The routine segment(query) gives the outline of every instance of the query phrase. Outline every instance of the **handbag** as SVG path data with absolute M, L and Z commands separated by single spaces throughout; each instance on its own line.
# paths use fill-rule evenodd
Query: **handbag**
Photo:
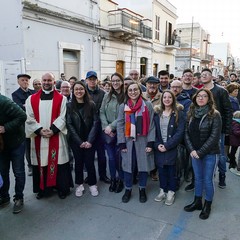
M 116 134 L 112 137 L 107 134 L 103 131 L 102 137 L 105 144 L 112 144 L 117 142 L 117 134 L 115 133 Z

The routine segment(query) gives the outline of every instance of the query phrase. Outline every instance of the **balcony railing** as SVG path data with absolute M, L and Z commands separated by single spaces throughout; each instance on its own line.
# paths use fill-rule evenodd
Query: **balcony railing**
M 115 36 L 118 36 L 124 38 L 131 38 L 138 37 L 142 36 L 144 38 L 151 39 L 152 37 L 152 28 L 144 24 L 141 18 L 137 17 L 137 14 L 135 14 L 129 10 L 127 9 L 118 9 L 120 10 L 109 11 L 109 16 L 108 14 L 109 22 L 109 30 L 113 32 L 114 32 Z
M 143 24 L 141 26 L 141 33 L 143 34 L 143 38 L 150 39 L 152 39 L 152 28 L 147 26 Z
M 166 45 L 167 48 L 175 49 L 179 49 L 181 44 L 181 38 L 178 36 L 171 36 L 167 42 Z

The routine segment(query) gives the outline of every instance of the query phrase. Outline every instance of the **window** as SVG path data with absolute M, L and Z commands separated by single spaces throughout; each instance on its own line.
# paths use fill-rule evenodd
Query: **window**
M 160 17 L 156 15 L 155 20 L 155 39 L 158 40 L 160 39 Z

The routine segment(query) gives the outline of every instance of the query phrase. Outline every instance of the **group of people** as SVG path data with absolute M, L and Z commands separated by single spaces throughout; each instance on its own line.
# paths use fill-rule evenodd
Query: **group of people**
M 0 206 L 6 205 L 10 202 L 9 189 L 9 169 L 11 160 L 16 182 L 13 213 L 21 212 L 23 205 L 23 191 L 25 182 L 24 155 L 28 161 L 28 165 L 33 178 L 33 191 L 38 199 L 48 196 L 55 189 L 61 199 L 65 199 L 73 185 L 70 162 L 74 158 L 75 184 L 75 195 L 80 198 L 85 190 L 84 184 L 88 184 L 91 195 L 95 197 L 99 194 L 94 160 L 97 153 L 99 180 L 109 184 L 109 191 L 118 193 L 125 189 L 121 202 L 127 203 L 131 198 L 134 180 L 138 179 L 139 191 L 139 200 L 142 204 L 147 201 L 147 182 L 149 173 L 153 180 L 159 180 L 159 193 L 154 200 L 160 202 L 164 200 L 165 204 L 169 206 L 174 203 L 178 187 L 177 165 L 179 161 L 179 144 L 184 145 L 191 161 L 193 179 L 191 184 L 195 189 L 194 200 L 191 204 L 184 207 L 185 211 L 201 210 L 199 217 L 206 220 L 209 216 L 214 193 L 214 176 L 217 165 L 219 169 L 219 188 L 225 188 L 226 157 L 224 153 L 224 144 L 225 134 L 229 134 L 232 118 L 232 109 L 227 90 L 213 83 L 211 70 L 207 68 L 201 71 L 201 88 L 193 87 L 193 72 L 189 69 L 184 69 L 181 81 L 175 80 L 170 82 L 169 73 L 164 70 L 160 71 L 157 77 L 151 76 L 146 78 L 145 85 L 139 83 L 139 73 L 135 70 L 131 70 L 128 77 L 124 78 L 120 73 L 113 73 L 109 79 L 110 89 L 107 93 L 99 87 L 97 73 L 91 70 L 87 73 L 85 81 L 80 81 L 73 79 L 72 83 L 62 80 L 58 91 L 55 86 L 55 76 L 51 73 L 47 73 L 42 76 L 41 89 L 33 92 L 28 88 L 30 76 L 26 74 L 18 75 L 19 89 L 13 93 L 13 101 L 1 95 L 0 103 L 4 110 L 0 117 L 0 133 L 3 137 L 4 147 L 0 153 L 0 172 L 3 178 L 3 186 L 0 190 Z M 108 156 L 110 179 L 106 175 L 106 160 L 105 149 Z M 83 178 L 85 169 L 87 173 L 87 178 Z M 204 205 L 201 198 L 205 198 Z

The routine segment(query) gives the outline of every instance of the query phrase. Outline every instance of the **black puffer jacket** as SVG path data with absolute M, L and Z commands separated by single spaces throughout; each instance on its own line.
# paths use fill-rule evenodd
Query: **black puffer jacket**
M 220 113 L 217 110 L 212 118 L 207 115 L 203 116 L 199 125 L 200 134 L 199 139 L 200 142 L 203 143 L 201 147 L 197 151 L 198 156 L 201 158 L 208 154 L 219 154 L 220 152 L 220 148 L 219 143 L 221 134 L 222 124 Z M 188 120 L 185 130 L 185 143 L 190 153 L 194 150 L 195 150 L 191 141 L 191 136 L 193 136 L 193 132 L 189 132 L 189 126 L 191 122 L 195 120 L 193 119 L 192 118 L 189 122 Z
M 74 141 L 76 144 L 80 145 L 84 142 L 80 137 L 80 133 L 81 125 L 82 121 L 79 115 L 81 115 L 82 118 L 86 127 L 86 131 L 88 135 L 87 140 L 91 144 L 95 141 L 96 135 L 100 126 L 100 122 L 99 117 L 96 111 L 96 108 L 94 103 L 92 103 L 90 108 L 88 110 L 89 114 L 88 115 L 84 114 L 84 109 L 79 109 L 79 112 L 74 111 L 76 110 L 71 110 L 71 103 L 67 103 L 67 119 L 68 137 L 70 141 Z
M 214 83 L 214 87 L 210 90 L 212 92 L 216 106 L 216 108 L 220 113 L 222 120 L 222 133 L 229 134 L 231 129 L 232 115 L 232 108 L 228 93 L 224 88 L 215 84 Z

